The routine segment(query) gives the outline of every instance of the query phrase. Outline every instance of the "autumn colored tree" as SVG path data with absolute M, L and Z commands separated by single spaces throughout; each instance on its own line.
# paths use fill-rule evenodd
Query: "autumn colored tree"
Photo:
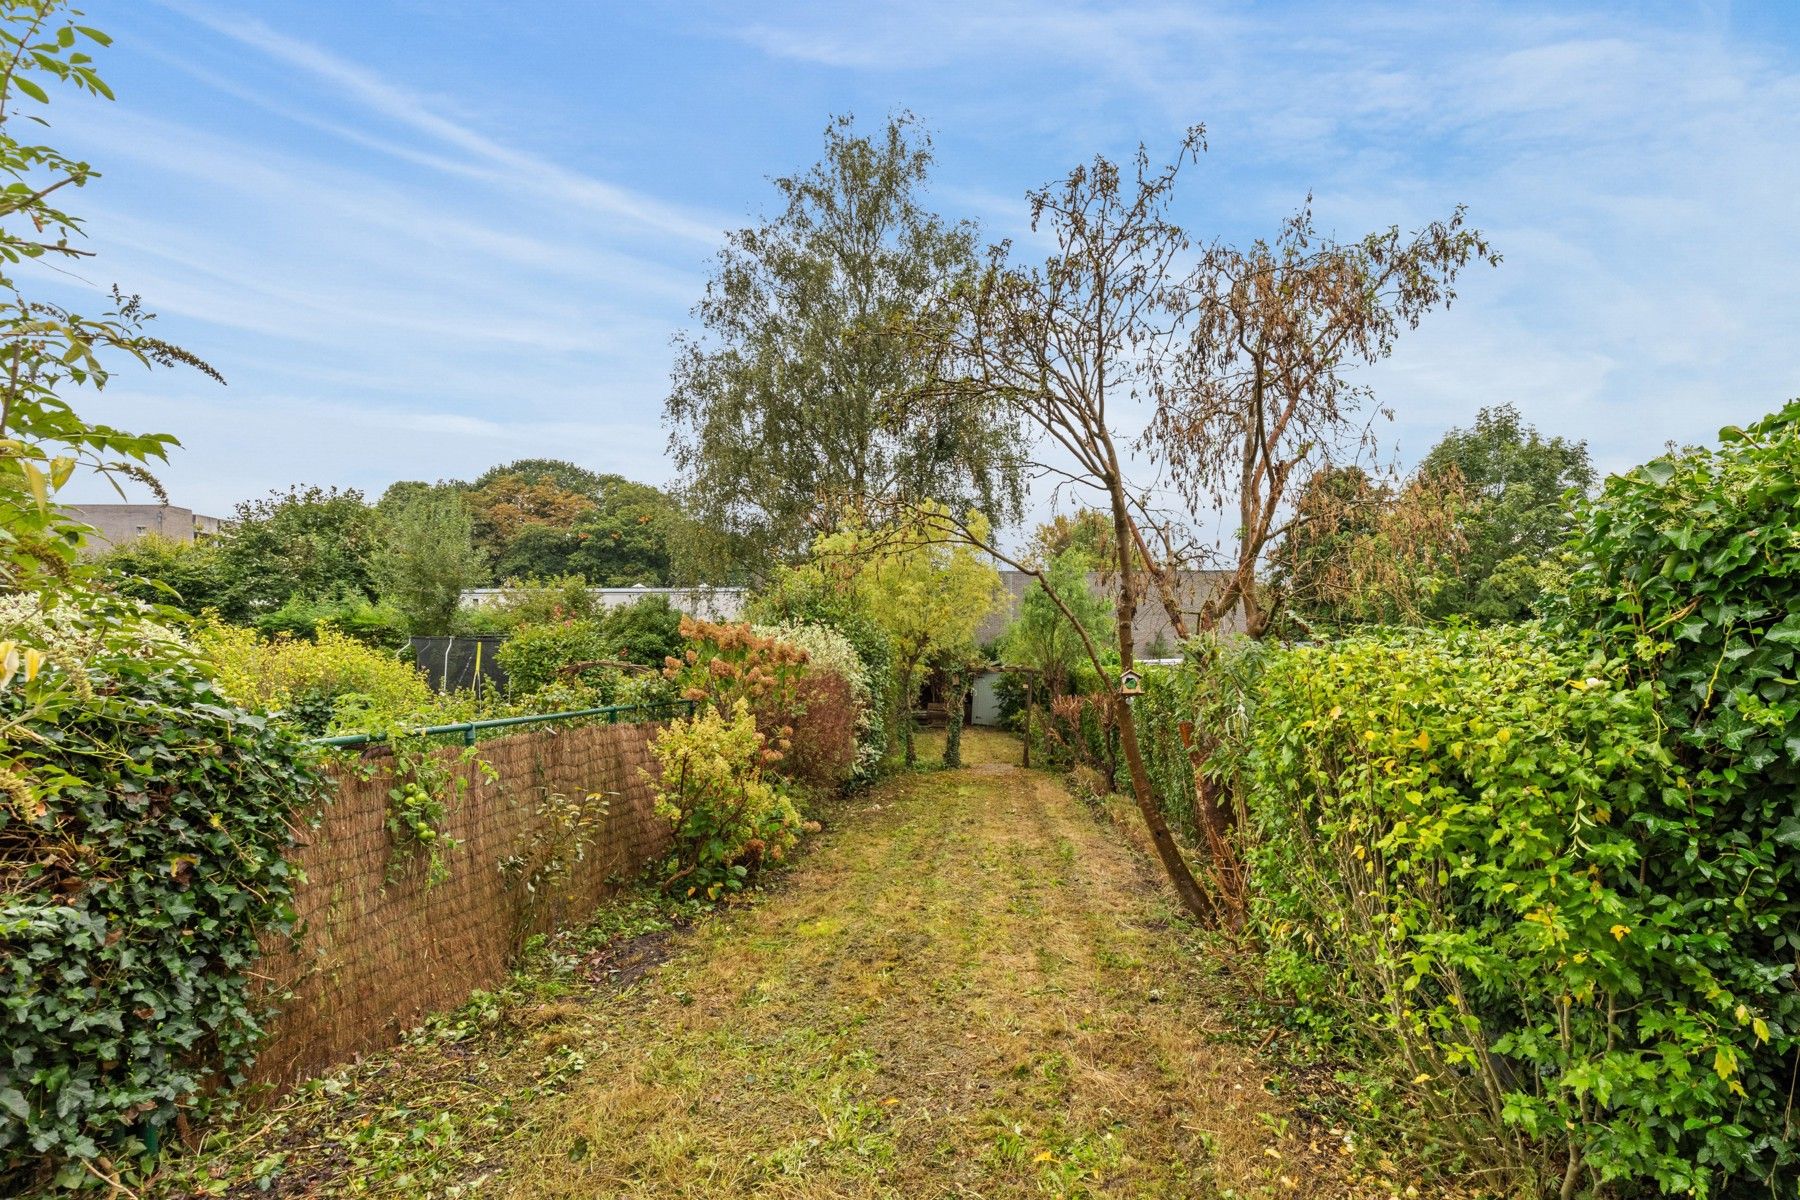
M 1354 465 L 1322 469 L 1306 480 L 1269 562 L 1268 605 L 1277 625 L 1291 624 L 1302 634 L 1361 624 L 1414 622 L 1426 617 L 1442 589 L 1456 577 L 1465 548 L 1458 522 L 1467 507 L 1460 478 L 1455 472 L 1418 473 L 1408 480 L 1392 481 Z
M 1199 918 L 1216 919 L 1217 906 L 1198 884 L 1169 827 L 1148 775 L 1130 705 L 1117 686 L 1118 674 L 1133 665 L 1133 626 L 1146 572 L 1133 569 L 1153 552 L 1137 525 L 1151 511 L 1129 474 L 1126 448 L 1144 431 L 1125 428 L 1151 392 L 1146 365 L 1172 337 L 1181 261 L 1189 240 L 1166 215 L 1180 168 L 1204 148 L 1203 130 L 1194 128 L 1173 163 L 1154 169 L 1141 147 L 1128 175 L 1103 156 L 1076 168 L 1063 181 L 1030 193 L 1033 229 L 1053 244 L 1041 265 L 1014 265 L 1007 245 L 992 247 L 983 268 L 945 291 L 914 332 L 936 365 L 929 393 L 936 402 L 997 409 L 1035 434 L 1033 469 L 1091 497 L 1112 522 L 1113 572 L 1119 577 L 1114 629 L 1118 658 L 1114 666 L 1041 565 L 1002 549 L 988 531 L 943 510 L 920 512 L 931 537 L 965 542 L 1032 575 L 1080 638 L 1082 650 L 1100 678 L 1111 681 L 1111 711 L 1127 763 L 1132 792 L 1159 858 L 1184 907 Z M 1172 522 L 1163 523 L 1163 548 L 1173 545 Z
M 527 475 L 502 473 L 469 492 L 468 502 L 475 521 L 477 542 L 491 559 L 498 560 L 526 529 L 536 527 L 565 531 L 595 510 L 597 503 L 590 495 L 568 489 L 549 479 L 535 479 Z
M 1267 633 L 1273 616 L 1258 585 L 1258 571 L 1284 530 L 1293 496 L 1316 471 L 1351 463 L 1373 444 L 1369 423 L 1377 415 L 1370 386 L 1352 378 L 1352 368 L 1386 359 L 1401 331 L 1416 327 L 1429 310 L 1452 303 L 1459 273 L 1472 262 L 1498 263 L 1500 259 L 1480 232 L 1466 228 L 1463 208 L 1408 235 L 1395 226 L 1346 244 L 1321 235 L 1315 227 L 1310 201 L 1283 224 L 1273 243 L 1258 239 L 1245 251 L 1216 241 L 1202 249 L 1197 265 L 1165 298 L 1181 315 L 1177 352 L 1155 362 L 1155 415 L 1149 434 L 1141 440 L 1194 510 L 1215 509 L 1235 514 L 1238 526 L 1227 581 L 1206 600 L 1196 618 L 1199 629 L 1216 629 L 1227 614 L 1241 607 L 1246 631 L 1254 638 Z M 1156 575 L 1156 587 L 1167 596 L 1175 581 L 1166 572 Z
M 1047 564 L 1072 549 L 1084 555 L 1091 569 L 1106 571 L 1115 558 L 1114 531 L 1110 515 L 1092 507 L 1079 507 L 1072 512 L 1055 514 L 1035 528 L 1026 550 L 1027 557 Z

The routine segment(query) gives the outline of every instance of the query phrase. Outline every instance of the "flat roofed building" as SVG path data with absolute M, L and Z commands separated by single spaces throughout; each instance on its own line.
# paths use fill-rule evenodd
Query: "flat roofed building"
M 120 503 L 69 505 L 65 511 L 94 529 L 85 546 L 86 552 L 92 554 L 148 536 L 154 535 L 182 542 L 190 542 L 216 535 L 222 526 L 219 518 L 199 514 L 188 508 L 173 505 Z
M 661 596 L 679 613 L 701 620 L 716 622 L 738 621 L 746 602 L 748 590 L 742 587 L 657 587 L 637 585 L 629 587 L 591 587 L 587 589 L 605 609 L 619 608 L 649 596 Z M 461 592 L 460 603 L 463 608 L 484 608 L 502 605 L 510 593 L 510 588 L 499 587 L 470 589 Z

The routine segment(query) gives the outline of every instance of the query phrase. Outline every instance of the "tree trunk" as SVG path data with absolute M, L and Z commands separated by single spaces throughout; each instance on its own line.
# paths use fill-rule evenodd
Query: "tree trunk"
M 1235 932 L 1243 927 L 1247 908 L 1244 873 L 1233 836 L 1236 825 L 1236 810 L 1204 774 L 1205 757 L 1193 722 L 1183 721 L 1178 727 L 1193 773 L 1195 816 L 1208 851 L 1215 890 L 1219 898 L 1217 906 L 1222 920 Z
M 917 764 L 914 734 L 913 704 L 916 697 L 916 662 L 907 662 L 900 674 L 897 718 L 901 731 L 904 766 L 910 768 Z
M 1115 683 L 1112 697 L 1120 743 L 1124 750 L 1134 797 L 1158 856 L 1184 908 L 1197 919 L 1210 924 L 1214 919 L 1213 906 L 1200 888 L 1173 837 L 1150 782 L 1144 763 L 1130 700 L 1119 692 Z M 1134 660 L 1133 638 L 1138 589 L 1131 570 L 1132 543 L 1127 498 L 1115 472 L 1107 481 L 1113 509 L 1118 570 L 1120 574 L 1117 613 L 1117 634 L 1121 671 L 1130 669 Z
M 1118 722 L 1135 799 L 1159 858 L 1185 909 L 1198 920 L 1211 924 L 1217 919 L 1213 906 L 1200 888 L 1173 837 L 1152 789 L 1142 758 L 1132 710 L 1125 695 L 1114 695 Z
M 942 765 L 947 768 L 958 768 L 962 766 L 960 747 L 963 722 L 963 704 L 968 688 L 968 676 L 965 671 L 956 670 L 947 674 L 947 726 Z

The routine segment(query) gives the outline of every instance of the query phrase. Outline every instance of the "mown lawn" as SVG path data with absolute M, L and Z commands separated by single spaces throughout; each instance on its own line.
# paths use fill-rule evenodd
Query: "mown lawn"
M 1016 769 L 1017 742 L 977 730 L 966 745 L 969 767 L 905 775 L 835 809 L 803 859 L 760 900 L 675 929 L 654 905 L 617 929 L 629 938 L 565 953 L 558 968 L 427 1032 L 397 1054 L 358 1067 L 230 1130 L 165 1194 L 256 1193 L 260 1183 L 279 1195 L 450 1194 L 538 1197 L 1314 1196 L 1387 1195 L 1392 1183 L 1358 1179 L 1344 1140 L 1270 1091 L 1268 1066 L 1225 1014 L 1221 973 L 1191 947 L 1148 862 L 1050 775 Z

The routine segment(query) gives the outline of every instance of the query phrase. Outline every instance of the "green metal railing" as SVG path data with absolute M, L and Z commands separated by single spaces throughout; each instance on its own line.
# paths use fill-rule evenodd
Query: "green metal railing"
M 619 724 L 621 714 L 642 713 L 646 719 L 693 714 L 697 703 L 689 698 L 644 704 L 611 706 L 514 717 L 496 718 L 425 727 L 404 731 L 404 736 L 460 736 L 465 745 L 474 745 L 478 732 L 534 724 L 605 717 L 606 724 Z M 314 739 L 314 744 L 329 747 L 354 747 L 386 742 L 392 735 L 385 732 L 341 735 Z

